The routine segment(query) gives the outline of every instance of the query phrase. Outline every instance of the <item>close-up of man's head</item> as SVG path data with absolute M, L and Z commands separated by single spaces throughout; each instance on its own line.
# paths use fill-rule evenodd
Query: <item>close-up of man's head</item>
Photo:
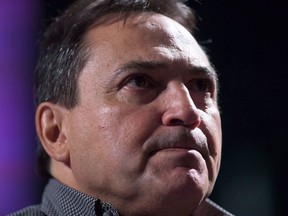
M 98 1 L 86 0 L 76 2 L 67 11 L 48 27 L 40 47 L 40 55 L 36 71 L 35 97 L 36 107 L 36 126 L 39 139 L 39 151 L 38 170 L 44 177 L 56 179 L 65 185 L 110 204 L 122 215 L 192 215 L 203 201 L 209 196 L 214 186 L 220 166 L 222 140 L 220 115 L 217 102 L 218 80 L 216 72 L 205 53 L 192 35 L 196 24 L 193 12 L 181 1 L 156 1 L 108 0 Z
M 127 18 L 136 14 L 142 15 L 155 13 L 164 15 L 177 21 L 183 25 L 191 34 L 196 26 L 196 21 L 193 12 L 181 1 L 127 1 L 123 0 L 115 1 L 99 1 L 84 0 L 77 1 L 60 17 L 55 20 L 49 27 L 44 34 L 40 47 L 40 52 L 36 70 L 35 83 L 35 102 L 36 106 L 45 101 L 49 101 L 67 108 L 74 108 L 78 102 L 78 78 L 83 68 L 87 61 L 88 56 L 91 54 L 89 45 L 85 39 L 87 34 L 90 29 L 103 25 L 108 25 L 118 21 L 125 22 Z M 39 148 L 39 159 L 38 170 L 41 175 L 45 177 L 49 177 L 49 158 L 40 145 Z M 117 39 L 117 34 L 113 36 Z
M 211 192 L 219 170 L 221 150 L 221 132 L 220 119 L 217 102 L 217 75 L 203 51 L 191 34 L 195 25 L 193 13 L 181 2 L 167 1 L 117 1 L 80 1 L 51 25 L 45 34 L 36 75 L 36 101 L 37 107 L 36 122 L 38 135 L 41 142 L 39 160 L 40 173 L 53 177 L 73 188 L 112 204 L 124 215 L 133 215 L 141 212 L 145 215 L 175 215 L 175 207 L 181 207 L 179 214 L 185 215 L 193 212 L 197 207 Z

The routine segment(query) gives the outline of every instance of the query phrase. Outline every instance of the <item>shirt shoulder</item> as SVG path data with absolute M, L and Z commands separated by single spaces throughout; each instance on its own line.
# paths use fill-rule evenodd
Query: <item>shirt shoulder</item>
M 55 179 L 50 179 L 45 188 L 42 197 L 42 201 L 40 205 L 30 206 L 7 216 L 44 216 L 48 215 L 59 216 L 63 216 L 80 215 L 91 216 L 104 215 L 119 216 L 118 212 L 113 206 L 98 199 L 90 196 L 67 186 Z
M 41 209 L 40 205 L 32 205 L 34 206 L 30 206 L 18 211 L 7 215 L 8 216 L 46 216 L 46 214 L 44 214 L 41 210 Z

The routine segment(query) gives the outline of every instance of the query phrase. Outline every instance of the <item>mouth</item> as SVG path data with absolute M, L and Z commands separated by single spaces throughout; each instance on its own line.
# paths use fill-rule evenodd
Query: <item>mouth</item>
M 190 148 L 187 148 L 189 147 L 179 145 L 175 145 L 175 146 L 166 147 L 157 149 L 150 152 L 150 156 L 152 156 L 161 151 L 174 152 L 188 152 L 194 149 Z

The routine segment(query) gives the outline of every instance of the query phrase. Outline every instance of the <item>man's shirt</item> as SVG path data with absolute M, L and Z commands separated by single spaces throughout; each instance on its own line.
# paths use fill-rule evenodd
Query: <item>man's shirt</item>
M 113 206 L 98 199 L 73 189 L 61 183 L 55 179 L 50 179 L 44 190 L 42 198 L 42 203 L 39 205 L 30 206 L 12 214 L 7 216 L 69 216 L 75 215 L 92 216 L 119 216 L 119 214 Z M 195 215 L 208 216 L 232 216 L 232 215 L 208 199 L 206 199 L 200 206 Z
M 71 188 L 61 183 L 55 179 L 50 179 L 44 190 L 42 198 L 42 204 L 38 205 L 31 206 L 10 215 L 8 216 L 20 216 L 24 215 L 35 216 L 45 216 L 43 215 L 51 216 L 49 215 L 58 216 L 70 216 L 74 215 L 97 216 L 119 216 L 118 212 L 109 204 L 105 203 L 100 200 L 78 191 Z

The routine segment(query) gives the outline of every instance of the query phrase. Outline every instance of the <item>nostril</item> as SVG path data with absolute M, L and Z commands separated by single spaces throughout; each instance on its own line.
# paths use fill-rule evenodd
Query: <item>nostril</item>
M 184 125 L 184 121 L 179 119 L 171 119 L 170 122 L 171 125 Z

